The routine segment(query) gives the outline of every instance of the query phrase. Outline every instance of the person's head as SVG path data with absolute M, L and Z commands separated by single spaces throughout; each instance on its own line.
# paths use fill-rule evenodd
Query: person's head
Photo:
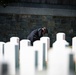
M 42 33 L 43 35 L 48 34 L 48 31 L 46 27 L 43 27 L 42 29 Z

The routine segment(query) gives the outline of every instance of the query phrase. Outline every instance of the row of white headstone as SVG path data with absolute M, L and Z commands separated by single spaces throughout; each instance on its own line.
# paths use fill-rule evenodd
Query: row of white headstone
M 38 66 L 38 70 L 42 70 L 43 68 L 43 62 L 46 62 L 47 60 L 47 51 L 50 47 L 50 38 L 48 37 L 42 37 L 41 39 L 34 42 L 34 46 L 32 46 L 30 45 L 30 41 L 26 39 L 24 39 L 20 41 L 19 42 L 19 38 L 17 37 L 14 37 L 10 38 L 10 41 L 6 43 L 2 42 L 0 42 L 0 63 L 3 64 L 7 63 L 9 65 L 8 70 L 10 72 L 6 72 L 10 74 L 8 75 L 16 75 L 17 70 L 19 69 L 20 71 L 20 75 L 25 75 L 25 74 L 29 75 L 30 74 L 34 75 L 35 71 L 35 57 L 36 53 L 35 55 L 36 51 L 38 54 L 38 62 L 36 62 L 37 66 Z M 1 75 L 3 71 L 0 71 Z M 42 53 L 45 52 L 45 54 Z M 0 68 L 2 68 L 1 66 Z M 44 56 L 46 57 L 43 57 Z
M 46 63 L 48 68 L 48 72 L 47 75 L 49 75 L 50 72 L 50 75 L 69 75 L 69 73 L 70 69 L 69 71 L 70 58 L 69 60 L 70 54 L 72 54 L 74 58 L 72 58 L 76 60 L 76 49 L 75 51 L 76 47 L 75 45 L 76 43 L 76 37 L 73 38 L 72 43 L 72 48 L 73 49 L 69 48 L 69 44 L 65 39 L 65 33 L 58 33 L 56 36 L 56 40 L 53 44 L 53 46 L 54 47 L 50 48 L 50 38 L 48 37 L 41 37 L 40 40 L 35 41 L 33 44 L 33 46 L 30 45 L 30 40 L 24 39 L 20 41 L 19 42 L 19 38 L 18 37 L 14 37 L 10 38 L 10 41 L 6 43 L 2 42 L 0 42 L 0 65 L 7 63 L 8 65 L 8 72 L 5 71 L 5 70 L 7 66 L 5 65 L 2 67 L 1 65 L 0 70 L 0 75 L 4 75 L 6 73 L 7 73 L 6 75 L 16 75 L 17 70 L 19 70 L 20 74 L 21 75 L 35 75 L 35 70 L 37 65 L 37 69 L 40 71 L 42 71 L 45 67 Z M 4 71 L 6 72 L 3 72 Z

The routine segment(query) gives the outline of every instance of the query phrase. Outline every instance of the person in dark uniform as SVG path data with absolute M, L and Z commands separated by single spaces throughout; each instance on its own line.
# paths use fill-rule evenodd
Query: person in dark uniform
M 31 42 L 31 45 L 33 45 L 33 42 L 37 40 L 41 40 L 39 39 L 46 34 L 47 32 L 48 34 L 48 31 L 46 27 L 41 27 L 43 28 L 39 28 L 34 30 L 28 35 L 27 40 L 28 38 Z

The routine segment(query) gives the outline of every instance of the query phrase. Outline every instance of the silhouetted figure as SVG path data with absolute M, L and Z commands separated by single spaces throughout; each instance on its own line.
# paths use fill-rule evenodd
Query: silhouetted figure
M 48 31 L 46 27 L 42 27 L 44 28 L 39 28 L 34 30 L 28 35 L 27 40 L 28 38 L 31 42 L 31 45 L 33 45 L 33 42 L 37 40 L 41 40 L 39 39 L 46 34 L 47 32 L 48 34 Z

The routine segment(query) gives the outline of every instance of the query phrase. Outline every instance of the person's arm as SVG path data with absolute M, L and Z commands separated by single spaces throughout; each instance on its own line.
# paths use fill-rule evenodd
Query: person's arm
M 40 37 L 44 36 L 42 34 L 42 29 L 39 29 L 38 32 L 39 37 Z

